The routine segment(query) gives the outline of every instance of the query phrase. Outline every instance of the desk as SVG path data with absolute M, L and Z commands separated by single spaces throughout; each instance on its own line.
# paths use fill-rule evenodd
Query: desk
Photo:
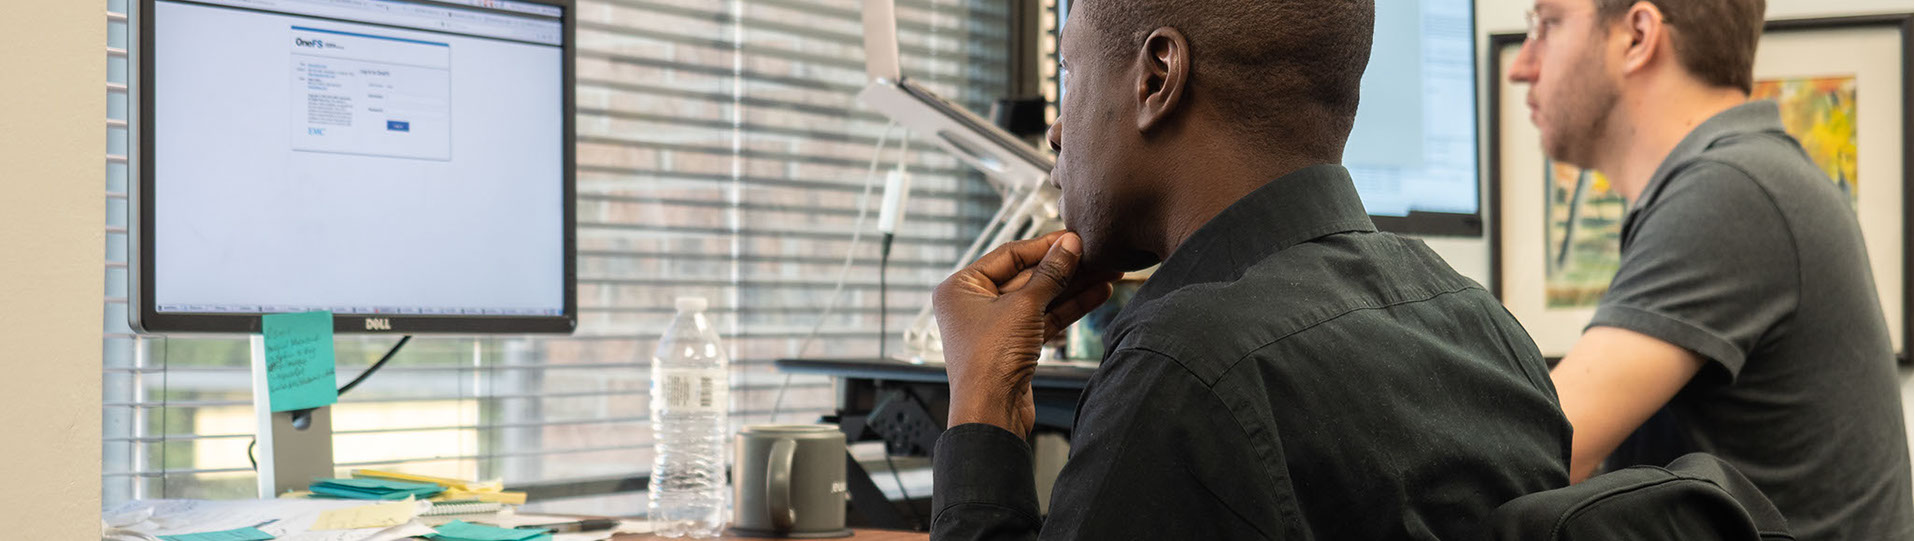
M 884 440 L 887 453 L 897 456 L 929 456 L 948 422 L 948 377 L 942 364 L 921 365 L 890 359 L 787 359 L 775 361 L 776 368 L 785 373 L 833 376 L 840 381 L 835 415 L 824 417 L 823 422 L 838 424 L 850 442 Z M 1080 366 L 1043 364 L 1038 367 L 1032 381 L 1037 430 L 1069 434 L 1074 422 L 1076 403 L 1097 370 Z M 866 470 L 847 454 L 847 479 L 854 508 L 874 525 L 894 529 L 909 529 L 910 525 L 883 494 Z
M 929 541 L 929 533 L 884 530 L 862 529 L 854 529 L 853 536 L 846 538 L 839 538 L 857 541 Z M 662 539 L 669 539 L 647 534 L 622 534 L 611 538 L 615 541 L 644 541 Z M 777 538 L 738 537 L 727 534 L 714 539 L 720 541 L 770 539 L 779 539 Z
M 893 359 L 782 359 L 774 363 L 780 371 L 798 374 L 816 374 L 847 378 L 912 382 L 949 383 L 942 363 L 915 364 Z M 1076 365 L 1052 364 L 1039 364 L 1033 379 L 1033 388 L 1083 391 L 1096 369 Z
M 947 412 L 943 406 L 948 400 L 948 378 L 942 364 L 916 364 L 890 359 L 783 359 L 775 362 L 778 371 L 794 374 L 824 375 L 840 379 L 843 384 L 839 391 L 836 420 L 855 441 L 863 441 L 862 434 L 858 434 L 864 423 L 877 423 L 872 428 L 889 443 L 897 440 L 914 449 L 893 449 L 899 454 L 926 456 L 946 424 Z M 1072 426 L 1077 401 L 1097 370 L 1093 368 L 1070 365 L 1041 364 L 1036 370 L 1032 383 L 1039 427 L 1069 432 Z M 910 434 L 889 435 L 882 419 L 871 418 L 883 406 L 888 391 L 904 391 L 915 399 L 935 423 L 928 443 Z

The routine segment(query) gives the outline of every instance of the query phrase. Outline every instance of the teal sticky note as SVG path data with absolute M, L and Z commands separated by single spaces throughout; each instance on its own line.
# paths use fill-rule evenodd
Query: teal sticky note
M 397 490 L 410 491 L 436 489 L 441 489 L 440 485 L 434 483 L 414 482 L 364 478 L 335 478 L 331 479 L 317 479 L 314 484 L 334 485 L 359 489 L 388 491 Z
M 537 539 L 550 539 L 549 534 L 542 530 L 518 529 L 509 529 L 469 523 L 459 520 L 455 520 L 435 528 L 437 534 L 433 538 L 448 541 L 525 541 Z
M 280 412 L 326 406 L 337 402 L 332 314 L 324 311 L 314 312 L 264 315 L 262 319 L 265 361 L 271 411 Z
M 421 498 L 432 496 L 445 491 L 444 487 L 436 484 L 375 479 L 349 478 L 351 479 L 316 479 L 309 487 L 317 495 L 343 498 L 377 500 L 399 500 L 411 496 Z
M 411 492 L 399 491 L 372 491 L 322 485 L 314 485 L 309 488 L 316 496 L 322 496 L 347 499 L 376 500 L 402 500 L 410 496 L 417 496 Z
M 164 541 L 266 541 L 275 539 L 275 536 L 251 527 L 223 531 L 157 536 Z

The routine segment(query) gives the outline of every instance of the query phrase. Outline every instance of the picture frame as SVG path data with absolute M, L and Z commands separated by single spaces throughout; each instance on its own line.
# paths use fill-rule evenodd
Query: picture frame
M 1911 242 L 1915 237 L 1915 151 L 1911 151 L 1911 24 L 1911 14 L 1898 14 L 1768 21 L 1755 59 L 1756 97 L 1777 99 L 1784 108 L 1785 124 L 1817 161 L 1854 199 L 1882 308 L 1899 362 L 1910 365 L 1910 337 L 1915 335 L 1915 278 Z M 1621 227 L 1629 209 L 1599 175 L 1549 161 L 1542 151 L 1539 133 L 1528 117 L 1525 85 L 1511 84 L 1505 72 L 1527 37 L 1522 33 L 1500 33 L 1489 36 L 1486 149 L 1491 290 L 1530 332 L 1544 356 L 1554 361 L 1567 354 L 1594 315 L 1596 305 L 1615 272 Z

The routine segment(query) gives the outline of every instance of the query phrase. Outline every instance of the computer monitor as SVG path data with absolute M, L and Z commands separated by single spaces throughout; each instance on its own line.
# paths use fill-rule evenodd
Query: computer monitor
M 576 326 L 572 58 L 573 15 L 570 0 L 140 0 L 138 15 L 135 208 L 129 313 L 134 328 L 147 332 L 257 332 L 262 314 L 331 310 L 337 332 L 446 333 L 568 333 Z
M 1380 229 L 1404 233 L 1450 236 L 1480 236 L 1483 231 L 1479 200 L 1479 146 L 1477 137 L 1474 8 L 1472 0 L 1401 0 L 1377 3 L 1371 56 L 1361 84 L 1361 99 L 1355 124 L 1345 148 L 1343 164 L 1350 170 L 1367 210 Z

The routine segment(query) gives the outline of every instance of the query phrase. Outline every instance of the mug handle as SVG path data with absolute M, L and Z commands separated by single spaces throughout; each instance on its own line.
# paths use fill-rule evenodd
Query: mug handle
M 781 532 L 792 530 L 795 520 L 795 514 L 791 506 L 790 479 L 796 444 L 794 439 L 785 438 L 777 440 L 772 447 L 768 457 L 766 490 L 767 500 L 770 504 L 770 513 L 774 529 Z

